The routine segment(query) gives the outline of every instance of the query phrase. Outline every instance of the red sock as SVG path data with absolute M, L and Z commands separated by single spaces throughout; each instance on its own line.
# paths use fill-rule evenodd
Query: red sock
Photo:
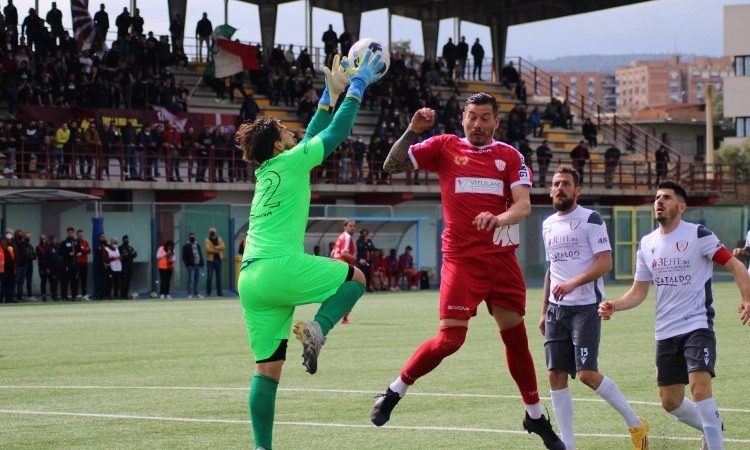
M 506 359 L 509 371 L 516 383 L 522 396 L 524 404 L 529 405 L 539 403 L 539 398 L 536 375 L 533 360 L 528 347 L 528 340 L 524 322 L 523 321 L 513 328 L 499 331 L 505 345 L 506 351 Z
M 407 385 L 411 385 L 419 378 L 427 374 L 436 368 L 442 361 L 446 357 L 456 352 L 461 346 L 465 340 L 468 328 L 457 326 L 441 326 L 438 336 L 422 343 L 414 353 L 404 368 L 401 374 L 401 378 Z

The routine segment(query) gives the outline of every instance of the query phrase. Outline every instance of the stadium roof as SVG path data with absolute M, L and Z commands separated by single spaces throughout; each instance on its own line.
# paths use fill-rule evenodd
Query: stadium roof
M 508 26 L 597 11 L 610 8 L 629 5 L 652 0 L 484 0 L 464 0 L 460 1 L 442 0 L 309 0 L 310 6 L 346 13 L 354 13 L 389 8 L 391 13 L 423 21 L 438 20 L 454 17 L 480 24 L 490 26 L 501 24 Z M 289 1 L 256 0 L 249 2 L 261 5 L 272 5 L 284 3 Z
M 50 189 L 21 189 L 17 190 L 9 189 L 0 190 L 0 204 L 18 204 L 43 203 L 53 201 L 88 201 L 99 200 L 100 197 L 78 192 L 64 190 Z

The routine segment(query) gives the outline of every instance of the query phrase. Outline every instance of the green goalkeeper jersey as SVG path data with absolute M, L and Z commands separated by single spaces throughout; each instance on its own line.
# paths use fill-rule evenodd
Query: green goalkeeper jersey
M 246 244 L 243 256 L 243 267 L 249 261 L 266 258 L 272 258 L 297 253 L 304 253 L 304 238 L 309 214 L 311 195 L 310 171 L 321 163 L 349 134 L 360 106 L 359 100 L 353 97 L 346 97 L 332 121 L 331 113 L 320 108 L 313 117 L 307 129 L 305 138 L 294 147 L 264 162 L 256 171 L 256 189 L 251 206 Z

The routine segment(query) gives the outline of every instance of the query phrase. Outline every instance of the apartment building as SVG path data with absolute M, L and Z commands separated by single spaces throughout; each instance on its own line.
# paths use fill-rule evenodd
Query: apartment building
M 735 118 L 735 138 L 725 138 L 725 142 L 737 145 L 750 136 L 750 29 L 747 25 L 750 21 L 750 5 L 726 5 L 724 9 L 724 54 L 732 58 L 733 64 L 733 76 L 725 79 L 723 83 L 724 99 L 724 118 Z

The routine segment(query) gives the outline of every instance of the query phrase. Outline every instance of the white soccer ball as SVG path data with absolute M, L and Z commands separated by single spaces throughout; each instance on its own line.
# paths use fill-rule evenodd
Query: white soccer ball
M 158 295 L 156 292 L 151 292 L 150 294 L 150 298 L 155 299 L 159 296 Z
M 353 44 L 349 51 L 348 56 L 349 61 L 357 68 L 362 62 L 362 59 L 367 49 L 371 50 L 372 53 L 379 53 L 382 55 L 380 61 L 385 63 L 384 67 L 377 73 L 385 75 L 389 68 L 390 64 L 390 55 L 387 46 L 377 40 L 370 38 L 363 38 Z

